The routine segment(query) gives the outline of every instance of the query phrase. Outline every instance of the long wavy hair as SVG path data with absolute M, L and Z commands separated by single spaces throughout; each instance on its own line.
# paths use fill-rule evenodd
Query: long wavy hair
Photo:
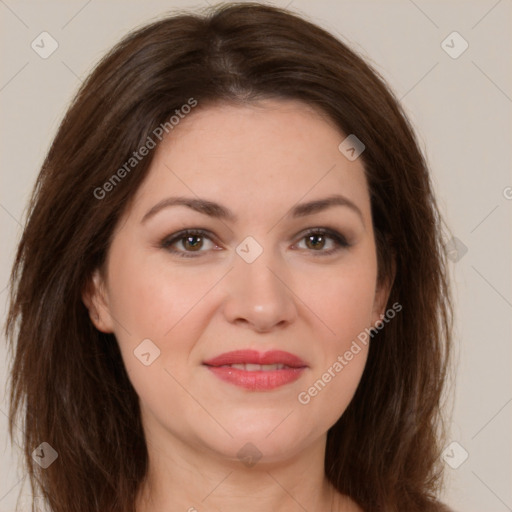
M 131 32 L 102 59 L 83 84 L 62 121 L 37 178 L 11 275 L 10 306 L 5 331 L 11 352 L 9 434 L 14 441 L 14 428 L 22 428 L 23 461 L 34 496 L 42 496 L 52 512 L 133 512 L 138 491 L 149 467 L 138 397 L 127 375 L 115 337 L 95 330 L 81 296 L 93 271 L 104 263 L 115 226 L 147 174 L 154 154 L 152 149 L 125 178 L 102 195 L 97 192 L 173 114 L 194 97 L 198 109 L 215 104 L 245 104 L 264 99 L 296 99 L 318 108 L 345 134 L 354 134 L 367 146 L 361 156 L 369 188 L 378 262 L 378 280 L 389 278 L 394 264 L 395 276 L 388 303 L 400 302 L 404 311 L 375 335 L 360 384 L 348 408 L 328 432 L 325 465 L 326 478 L 342 493 L 347 494 L 367 512 L 446 510 L 438 498 L 443 482 L 440 455 L 446 429 L 443 410 L 453 323 L 447 260 L 442 237 L 442 223 L 426 161 L 412 127 L 397 99 L 377 72 L 344 43 L 316 25 L 287 10 L 255 3 L 223 4 L 201 13 L 176 13 Z M 46 470 L 34 462 L 33 451 L 46 441 L 59 455 Z

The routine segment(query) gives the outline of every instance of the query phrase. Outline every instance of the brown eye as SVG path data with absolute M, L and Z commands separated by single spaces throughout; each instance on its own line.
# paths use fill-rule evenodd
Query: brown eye
M 306 236 L 306 244 L 308 248 L 316 250 L 317 249 L 321 249 L 324 247 L 325 243 L 325 237 L 321 234 L 315 234 L 311 235 Z
M 198 235 L 191 235 L 193 236 L 188 236 L 181 239 L 182 241 L 183 247 L 187 250 L 189 249 L 193 251 L 196 251 L 202 247 L 203 241 L 202 237 Z
M 207 232 L 203 230 L 185 230 L 167 237 L 160 243 L 161 247 L 172 253 L 182 257 L 194 257 L 199 256 L 203 253 L 208 251 L 208 249 L 212 249 L 217 246 L 212 241 L 212 236 Z M 205 245 L 205 242 L 209 242 L 211 246 Z
M 331 229 L 323 228 L 315 228 L 309 230 L 305 233 L 303 233 L 301 240 L 305 240 L 305 245 L 308 250 L 316 256 L 323 256 L 330 255 L 350 246 L 345 237 L 339 233 Z

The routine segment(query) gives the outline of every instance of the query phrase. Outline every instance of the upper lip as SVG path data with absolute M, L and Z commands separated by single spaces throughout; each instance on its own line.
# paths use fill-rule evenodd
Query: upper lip
M 227 352 L 208 360 L 202 363 L 209 366 L 219 366 L 235 364 L 258 364 L 262 365 L 277 364 L 283 364 L 290 367 L 296 368 L 307 367 L 307 364 L 297 356 L 288 352 L 279 350 L 271 350 L 263 353 L 256 350 L 234 350 L 236 351 Z

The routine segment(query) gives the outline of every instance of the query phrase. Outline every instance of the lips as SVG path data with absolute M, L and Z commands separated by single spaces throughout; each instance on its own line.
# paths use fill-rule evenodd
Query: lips
M 255 350 L 239 350 L 225 353 L 204 362 L 205 365 L 217 367 L 231 365 L 282 365 L 291 368 L 298 368 L 307 367 L 307 364 L 300 358 L 288 352 L 275 350 L 262 353 Z
M 271 390 L 297 380 L 308 366 L 302 359 L 288 352 L 282 351 L 271 351 L 263 353 L 253 350 L 240 350 L 222 354 L 203 363 L 211 372 L 222 380 L 238 386 L 255 391 Z

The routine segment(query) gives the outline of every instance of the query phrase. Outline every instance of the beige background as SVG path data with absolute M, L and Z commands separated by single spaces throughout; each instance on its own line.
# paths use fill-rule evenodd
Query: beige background
M 449 461 L 459 461 L 464 449 L 469 458 L 456 469 L 447 466 L 448 486 L 443 499 L 458 512 L 512 512 L 512 451 L 511 320 L 512 316 L 511 247 L 512 178 L 511 174 L 512 106 L 511 37 L 512 4 L 511 0 L 451 1 L 404 0 L 396 1 L 325 1 L 283 0 L 274 3 L 301 12 L 345 41 L 373 63 L 395 90 L 417 130 L 430 164 L 439 202 L 451 232 L 468 248 L 460 260 L 451 262 L 456 301 L 457 374 L 451 439 L 457 443 Z M 172 10 L 207 6 L 207 2 L 176 1 L 30 1 L 0 0 L 1 31 L 0 101 L 2 117 L 0 137 L 1 154 L 0 222 L 1 226 L 0 299 L 4 323 L 7 279 L 31 188 L 62 115 L 80 83 L 101 56 L 129 30 Z M 3 337 L 0 346 L 0 512 L 12 511 L 20 488 L 21 471 L 6 433 L 6 404 L 7 354 Z M 31 49 L 31 43 L 43 31 L 49 32 L 60 46 L 48 59 L 43 59 Z M 455 30 L 470 44 L 467 50 L 454 60 L 442 49 L 441 42 Z M 448 38 L 448 44 L 458 50 L 462 42 Z

